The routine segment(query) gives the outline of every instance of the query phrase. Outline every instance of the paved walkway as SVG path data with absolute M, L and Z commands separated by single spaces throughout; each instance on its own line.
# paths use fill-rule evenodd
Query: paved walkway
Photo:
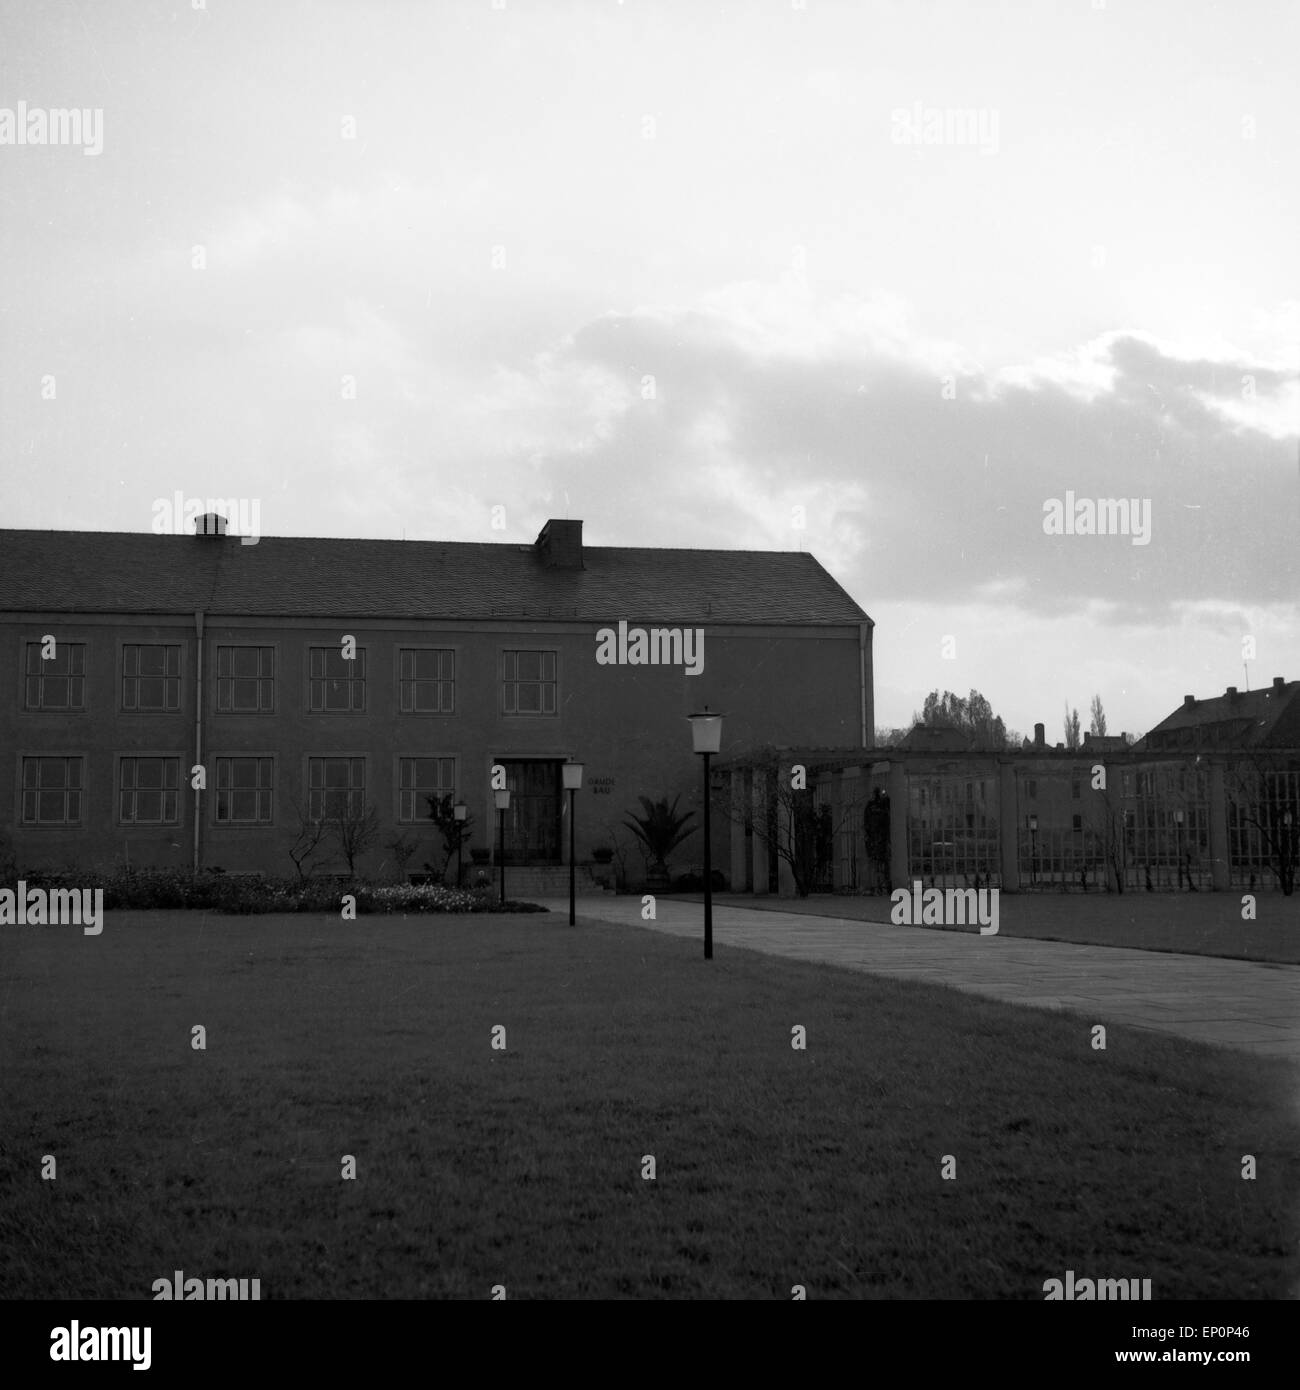
M 1300 1061 L 1300 966 L 1256 963 L 1180 954 L 894 926 L 889 924 L 714 905 L 714 955 L 735 947 L 877 974 L 924 980 L 1027 1006 L 1081 1011 L 1087 1017 Z M 703 943 L 703 905 L 658 899 L 656 922 L 641 921 L 639 896 L 579 898 L 577 915 L 584 920 L 656 930 Z M 544 900 L 543 905 L 567 918 L 568 900 Z

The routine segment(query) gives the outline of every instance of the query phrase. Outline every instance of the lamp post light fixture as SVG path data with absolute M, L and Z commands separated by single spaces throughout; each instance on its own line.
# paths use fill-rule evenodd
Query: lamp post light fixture
M 464 835 L 463 827 L 459 832 L 457 838 L 457 889 L 461 889 L 462 881 L 463 840 Z M 458 802 L 453 807 L 454 822 L 463 823 L 467 820 L 468 810 L 466 803 Z
M 569 847 L 570 888 L 569 899 L 569 926 L 576 925 L 576 877 L 575 854 L 575 793 L 583 785 L 584 765 L 580 762 L 571 760 L 561 765 L 563 788 L 569 792 L 569 822 L 570 826 Z
M 506 901 L 505 886 L 505 859 L 504 850 L 505 816 L 510 804 L 510 792 L 508 788 L 494 790 L 495 805 L 499 815 L 499 840 L 498 855 L 500 870 L 500 903 L 504 906 Z
M 1031 836 L 1031 886 L 1036 886 L 1037 861 L 1036 840 L 1038 825 L 1038 817 L 1032 813 L 1028 818 L 1028 823 Z
M 693 751 L 703 757 L 704 825 L 704 959 L 712 960 L 712 891 L 710 793 L 710 757 L 720 751 L 723 715 L 709 711 L 707 704 L 703 711 L 688 716 L 692 727 Z

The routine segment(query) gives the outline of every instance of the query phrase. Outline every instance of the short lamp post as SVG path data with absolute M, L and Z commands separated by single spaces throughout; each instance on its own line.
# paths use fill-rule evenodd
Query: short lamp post
M 582 787 L 584 766 L 581 762 L 570 761 L 562 764 L 563 788 L 569 792 L 569 824 L 570 828 L 569 845 L 570 890 L 569 895 L 569 925 L 576 925 L 576 877 L 575 854 L 575 792 Z
M 1037 862 L 1036 838 L 1038 826 L 1038 817 L 1032 813 L 1028 818 L 1029 829 L 1031 836 L 1031 886 L 1036 886 Z
M 704 833 L 704 957 L 708 961 L 713 957 L 712 926 L 712 886 L 710 796 L 710 757 L 720 751 L 723 715 L 709 712 L 707 704 L 702 712 L 688 716 L 692 726 L 693 751 L 703 757 Z
M 505 816 L 510 804 L 510 792 L 508 788 L 494 790 L 495 805 L 499 816 L 499 838 L 498 855 L 500 870 L 500 902 L 503 907 L 506 901 L 505 884 Z
M 457 889 L 461 889 L 462 881 L 463 840 L 464 836 L 463 823 L 467 820 L 468 810 L 467 805 L 458 801 L 453 807 L 454 822 L 460 823 L 457 838 Z

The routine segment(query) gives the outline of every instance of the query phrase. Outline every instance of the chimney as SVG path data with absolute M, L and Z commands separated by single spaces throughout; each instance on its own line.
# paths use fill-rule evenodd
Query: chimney
M 1285 682 L 1284 678 L 1280 676 L 1275 676 L 1272 681 L 1273 688 L 1276 690 L 1282 690 L 1285 686 Z
M 1037 722 L 1034 726 L 1034 746 L 1038 748 L 1043 748 L 1045 744 L 1045 725 Z
M 585 566 L 583 562 L 582 521 L 550 519 L 542 529 L 535 544 L 536 550 L 547 568 L 582 570 Z
M 1189 708 L 1194 706 L 1196 702 L 1195 696 L 1187 693 L 1184 697 L 1184 708 Z
M 195 518 L 195 536 L 224 536 L 227 531 L 228 520 L 222 513 L 209 512 Z
M 1238 688 L 1234 686 L 1226 687 L 1226 694 L 1229 700 L 1235 700 L 1238 694 Z

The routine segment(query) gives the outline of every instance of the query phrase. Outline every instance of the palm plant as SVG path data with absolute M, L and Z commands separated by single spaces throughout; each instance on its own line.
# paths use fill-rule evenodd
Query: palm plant
M 623 823 L 638 839 L 655 876 L 667 877 L 667 858 L 679 844 L 695 832 L 696 827 L 686 825 L 696 815 L 692 810 L 679 815 L 677 809 L 680 793 L 670 806 L 665 796 L 655 803 L 645 796 L 639 797 L 644 813 L 641 817 L 633 815 Z

